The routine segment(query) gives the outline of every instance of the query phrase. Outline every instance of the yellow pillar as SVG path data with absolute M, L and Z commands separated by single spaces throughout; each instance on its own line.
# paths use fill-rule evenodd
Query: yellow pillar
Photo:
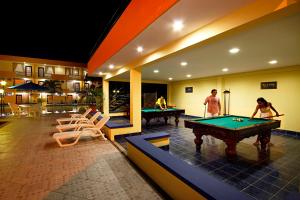
M 109 81 L 103 79 L 102 83 L 103 91 L 103 114 L 108 115 L 109 115 Z
M 173 105 L 171 97 L 172 96 L 171 83 L 168 83 L 167 86 L 167 105 L 171 105 L 172 104 Z
M 133 126 L 136 132 L 141 132 L 141 70 L 139 69 L 130 69 L 130 122 Z

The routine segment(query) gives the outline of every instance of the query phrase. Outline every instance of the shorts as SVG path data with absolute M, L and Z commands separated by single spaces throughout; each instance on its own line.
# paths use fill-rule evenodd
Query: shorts
M 213 113 L 215 114 L 211 113 L 207 113 L 207 117 L 215 117 L 219 116 L 218 113 Z

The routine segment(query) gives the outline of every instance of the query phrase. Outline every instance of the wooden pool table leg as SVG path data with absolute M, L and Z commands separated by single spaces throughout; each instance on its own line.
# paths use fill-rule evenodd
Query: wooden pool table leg
M 225 149 L 225 152 L 228 157 L 229 158 L 233 158 L 237 156 L 236 147 L 236 143 L 237 145 L 236 141 L 230 140 L 226 140 L 225 142 L 227 146 Z
M 175 115 L 175 122 L 177 128 L 178 126 L 179 120 L 179 116 L 177 115 Z
M 201 146 L 203 142 L 202 137 L 202 133 L 201 135 L 200 131 L 196 130 L 193 130 L 194 134 L 196 137 L 194 140 L 194 141 L 196 145 L 196 151 L 200 151 L 201 150 Z
M 271 134 L 271 130 L 265 130 L 267 131 L 263 131 L 260 136 L 259 138 L 261 145 L 261 149 L 262 151 L 266 151 L 266 147 L 267 145 L 270 141 Z
M 146 117 L 145 116 L 146 124 L 147 128 L 148 127 L 150 123 L 150 118 Z
M 168 117 L 166 116 L 164 116 L 165 124 L 166 126 L 168 123 Z

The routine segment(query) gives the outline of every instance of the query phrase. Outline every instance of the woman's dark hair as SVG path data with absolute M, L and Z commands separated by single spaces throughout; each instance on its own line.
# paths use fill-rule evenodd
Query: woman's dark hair
M 211 92 L 212 94 L 214 91 L 218 91 L 216 89 L 212 89 Z
M 268 106 L 268 102 L 262 97 L 261 97 L 257 99 L 257 102 L 262 102 L 266 108 Z

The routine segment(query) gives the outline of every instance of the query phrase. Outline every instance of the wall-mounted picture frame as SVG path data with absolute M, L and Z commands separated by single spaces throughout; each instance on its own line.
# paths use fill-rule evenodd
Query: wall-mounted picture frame
M 271 82 L 261 82 L 261 89 L 277 89 L 277 81 L 273 81 Z
M 25 76 L 28 77 L 32 77 L 32 66 L 25 66 Z
M 193 93 L 193 87 L 185 87 L 185 93 Z
M 38 77 L 44 77 L 45 75 L 44 71 L 44 67 L 38 67 Z

